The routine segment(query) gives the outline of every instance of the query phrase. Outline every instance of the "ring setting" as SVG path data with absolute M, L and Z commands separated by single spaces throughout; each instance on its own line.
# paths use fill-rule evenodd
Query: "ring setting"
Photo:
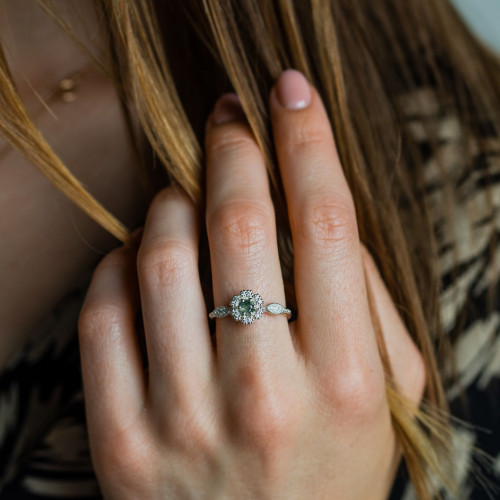
M 217 306 L 209 315 L 210 318 L 222 318 L 226 316 L 232 316 L 235 321 L 239 321 L 243 324 L 250 324 L 261 317 L 266 312 L 274 315 L 283 314 L 291 315 L 291 310 L 284 307 L 280 304 L 276 303 L 271 303 L 264 306 L 264 301 L 261 295 L 250 290 L 243 290 L 237 295 L 233 296 L 228 306 Z

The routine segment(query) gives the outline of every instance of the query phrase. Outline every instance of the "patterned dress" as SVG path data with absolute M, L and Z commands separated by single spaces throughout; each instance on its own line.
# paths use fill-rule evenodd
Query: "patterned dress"
M 458 380 L 447 392 L 453 414 L 471 424 L 459 431 L 461 437 L 455 444 L 454 464 L 460 481 L 462 498 L 475 500 L 500 497 L 500 304 L 497 296 L 494 312 L 488 315 L 486 309 L 488 286 L 494 282 L 498 290 L 500 263 L 495 269 L 488 257 L 491 244 L 500 255 L 500 244 L 496 244 L 500 218 L 495 216 L 500 209 L 500 142 L 497 137 L 483 137 L 491 147 L 488 155 L 475 154 L 472 162 L 461 155 L 459 146 L 464 139 L 463 129 L 457 116 L 443 112 L 432 89 L 425 87 L 401 97 L 414 136 L 424 153 L 431 150 L 420 121 L 423 116 L 429 117 L 439 130 L 440 154 L 446 165 L 450 189 L 445 190 L 441 181 L 443 175 L 434 156 L 427 152 L 426 169 L 429 201 L 439 248 L 443 288 L 440 296 L 444 330 L 452 341 L 457 360 Z M 76 326 L 78 315 L 90 278 L 90 274 L 83 277 L 38 328 L 22 351 L 0 374 L 0 498 L 5 499 L 84 499 L 101 498 L 91 464 L 86 433 Z M 415 498 L 402 463 L 390 499 L 409 500 Z M 476 463 L 472 468 L 468 466 L 475 445 L 492 456 L 494 461 L 487 470 Z M 451 197 L 455 228 L 446 226 L 442 208 Z M 493 194 L 489 203 L 485 195 L 485 165 L 489 165 Z M 467 405 L 461 396 L 459 386 L 465 387 Z M 459 337 L 454 333 L 463 327 Z

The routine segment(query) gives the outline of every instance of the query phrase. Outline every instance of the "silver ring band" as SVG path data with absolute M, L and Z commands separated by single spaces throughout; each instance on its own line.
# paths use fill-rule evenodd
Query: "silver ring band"
M 273 315 L 286 314 L 290 319 L 292 311 L 277 303 L 271 303 L 264 306 L 264 301 L 260 295 L 249 290 L 242 290 L 239 295 L 233 297 L 228 306 L 219 306 L 209 313 L 209 318 L 222 318 L 228 316 L 232 316 L 234 320 L 246 324 L 251 324 L 256 320 L 261 318 L 264 313 L 268 313 Z

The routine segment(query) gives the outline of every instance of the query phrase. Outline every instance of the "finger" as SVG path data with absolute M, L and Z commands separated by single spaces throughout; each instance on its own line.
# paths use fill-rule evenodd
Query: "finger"
M 138 303 L 138 290 L 135 265 L 136 250 L 130 246 L 124 246 L 110 252 L 99 264 L 95 270 L 80 313 L 78 326 L 83 382 L 89 431 L 96 434 L 95 439 L 106 439 L 129 427 L 142 411 L 145 399 L 145 382 L 141 355 L 134 324 Z
M 329 121 L 319 95 L 299 71 L 289 70 L 281 75 L 270 96 L 271 117 L 279 165 L 286 195 L 293 240 L 295 265 L 294 274 L 298 308 L 297 327 L 305 353 L 317 366 L 341 366 L 342 362 L 363 366 L 369 370 L 376 365 L 380 370 L 380 361 L 369 315 L 354 204 L 339 159 Z
M 424 392 L 426 378 L 425 367 L 422 356 L 409 334 L 401 318 L 372 257 L 363 245 L 362 248 L 362 256 L 368 282 L 374 302 L 375 310 L 377 315 L 391 370 L 397 385 L 401 391 L 416 408 L 419 404 Z
M 212 116 L 207 123 L 206 136 L 207 166 L 207 228 L 211 257 L 215 306 L 228 304 L 233 297 L 246 288 L 260 294 L 266 303 L 277 302 L 285 305 L 285 294 L 278 252 L 274 212 L 264 160 L 247 124 L 237 98 L 233 93 L 221 98 L 216 105 Z M 229 317 L 218 319 L 216 328 L 218 357 L 223 369 L 232 372 L 247 365 L 253 366 L 257 370 L 264 367 L 274 370 L 293 360 L 293 348 L 286 315 L 272 316 L 267 313 L 251 324 L 242 324 Z
M 213 356 L 205 304 L 198 271 L 198 254 L 199 222 L 195 206 L 182 190 L 172 186 L 163 190 L 155 197 L 148 212 L 137 260 L 138 275 L 149 365 L 150 391 L 153 400 L 164 408 L 169 406 L 168 402 L 174 402 L 178 407 L 184 401 L 199 401 L 200 391 L 203 391 L 211 377 L 211 368 L 213 364 Z

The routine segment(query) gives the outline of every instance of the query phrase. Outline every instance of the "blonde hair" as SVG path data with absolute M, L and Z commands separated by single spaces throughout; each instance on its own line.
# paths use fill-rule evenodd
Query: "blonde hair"
M 436 496 L 435 476 L 455 494 L 457 486 L 449 476 L 443 458 L 450 455 L 452 433 L 439 365 L 449 356 L 449 345 L 441 329 L 439 306 L 440 277 L 436 244 L 424 192 L 423 159 L 410 132 L 397 97 L 422 85 L 434 87 L 443 107 L 457 112 L 466 130 L 477 135 L 480 120 L 490 120 L 498 133 L 500 102 L 500 63 L 496 56 L 471 35 L 447 0 L 385 0 L 376 3 L 363 0 L 184 0 L 168 6 L 168 16 L 156 11 L 150 0 L 100 0 L 95 2 L 109 40 L 110 60 L 100 63 L 109 70 L 126 105 L 133 105 L 151 147 L 172 181 L 181 186 L 202 211 L 203 207 L 203 122 L 219 93 L 231 89 L 238 93 L 256 140 L 266 158 L 277 219 L 279 247 L 288 304 L 296 305 L 293 283 L 293 251 L 283 191 L 277 169 L 266 106 L 270 86 L 284 69 L 293 67 L 303 72 L 322 94 L 332 124 L 342 164 L 355 201 L 360 238 L 371 253 L 411 335 L 422 354 L 427 372 L 425 404 L 416 410 L 399 391 L 392 376 L 379 328 L 377 336 L 386 372 L 387 394 L 395 428 L 417 496 L 423 500 Z M 92 197 L 64 165 L 30 119 L 16 90 L 4 56 L 0 51 L 0 131 L 12 145 L 24 154 L 44 175 L 86 213 L 123 243 L 131 238 L 128 229 Z M 72 35 L 72 29 L 58 15 L 49 0 L 35 0 Z M 207 238 L 202 240 L 200 269 L 209 270 Z M 432 145 L 437 148 L 437 133 L 424 119 L 423 126 Z M 210 275 L 203 275 L 207 303 L 211 306 Z M 435 342 L 443 358 L 437 363 Z M 372 306 L 373 323 L 379 324 Z M 403 221 L 412 220 L 411 230 Z M 181 64 L 175 57 L 181 52 Z

